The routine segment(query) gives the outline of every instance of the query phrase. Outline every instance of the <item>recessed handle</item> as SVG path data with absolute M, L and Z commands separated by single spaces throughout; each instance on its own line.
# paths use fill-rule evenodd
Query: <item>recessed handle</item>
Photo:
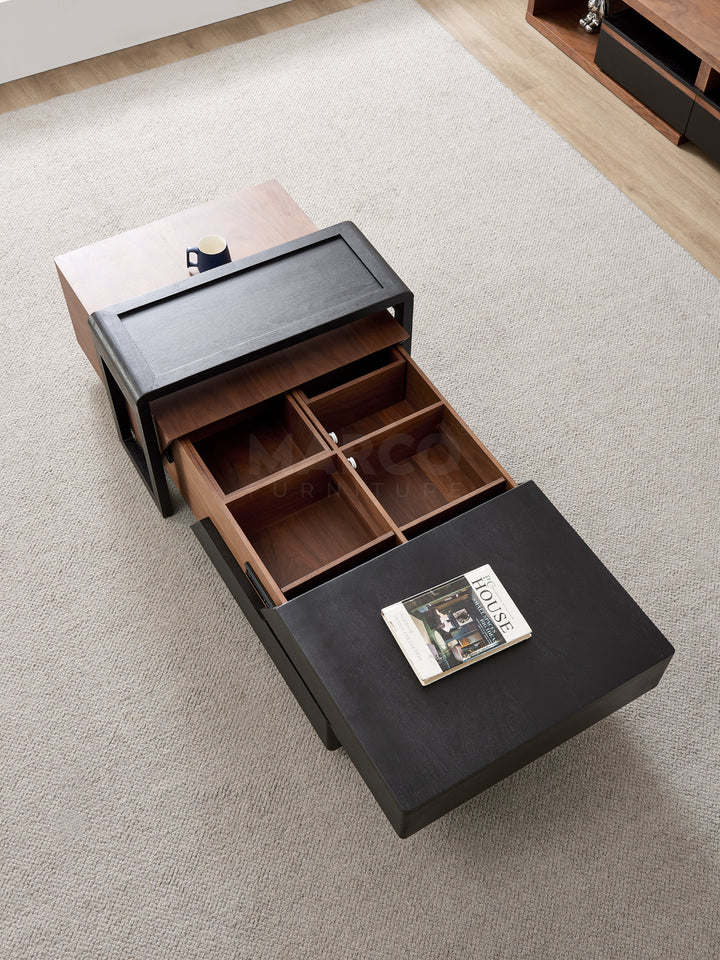
M 247 577 L 265 606 L 272 609 L 275 605 L 262 583 L 250 564 L 247 561 L 244 565 L 244 570 Z

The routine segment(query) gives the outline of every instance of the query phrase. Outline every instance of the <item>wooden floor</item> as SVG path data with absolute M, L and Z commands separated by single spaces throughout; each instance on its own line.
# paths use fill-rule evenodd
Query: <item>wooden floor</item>
M 525 22 L 526 0 L 418 0 L 449 32 L 685 248 L 710 271 L 720 278 L 720 168 L 690 144 L 675 147 Z M 0 112 L 24 107 L 67 93 L 258 36 L 361 3 L 367 0 L 292 0 L 281 5 L 17 81 L 0 85 Z

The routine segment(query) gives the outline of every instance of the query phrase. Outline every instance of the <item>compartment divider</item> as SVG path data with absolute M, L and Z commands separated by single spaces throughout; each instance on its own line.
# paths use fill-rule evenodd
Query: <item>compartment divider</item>
M 435 525 L 435 521 L 442 522 L 449 519 L 457 513 L 474 505 L 505 489 L 506 481 L 504 476 L 491 481 L 483 486 L 457 499 L 435 509 L 401 526 L 400 530 L 405 534 L 415 535 L 421 532 L 427 527 Z
M 223 504 L 224 519 L 230 516 L 237 532 L 235 540 L 241 550 L 246 542 L 263 561 L 279 596 L 290 590 L 307 589 L 332 573 L 341 572 L 363 557 L 373 555 L 392 546 L 397 538 L 396 531 L 386 520 L 376 503 L 357 482 L 351 467 L 339 454 L 331 453 L 308 460 L 280 478 L 276 475 L 263 484 L 241 492 L 231 502 Z
M 352 473 L 355 484 L 363 493 L 366 499 L 372 503 L 374 508 L 386 524 L 392 531 L 398 544 L 407 541 L 406 537 L 369 488 L 356 469 L 354 469 L 341 449 L 327 434 L 313 412 L 307 405 L 307 401 L 301 390 L 293 391 L 293 400 L 302 411 L 314 428 L 321 432 L 325 441 Z
M 309 398 L 304 398 L 307 406 L 326 435 L 336 433 L 340 447 L 372 433 L 436 403 L 442 401 L 440 394 L 408 364 L 398 350 L 394 349 L 391 355 L 392 359 L 385 365 Z
M 380 381 L 395 377 L 402 370 L 402 377 L 398 380 L 404 384 L 405 374 L 405 364 L 403 358 L 396 358 L 386 365 L 352 380 L 345 384 L 341 384 L 311 398 L 308 402 L 313 408 L 317 407 L 322 409 L 324 405 L 335 400 L 338 394 L 349 393 L 349 402 L 355 401 L 358 396 L 362 396 L 375 386 Z
M 416 532 L 416 528 L 438 523 L 478 501 L 500 492 L 508 485 L 508 478 L 487 455 L 476 437 L 456 420 L 454 413 L 447 404 L 439 403 L 415 413 L 342 447 L 341 455 L 355 458 L 361 479 L 403 535 Z
M 393 547 L 515 484 L 480 441 L 400 346 L 383 356 L 384 365 L 308 398 L 301 385 L 251 408 L 228 417 L 219 436 L 206 427 L 173 443 L 168 470 L 198 519 L 209 517 L 241 566 L 248 562 L 273 603 L 279 604 Z M 336 422 L 339 443 L 328 436 Z
M 292 407 L 321 443 L 327 448 L 334 447 L 333 443 L 317 419 L 312 414 L 304 398 L 304 394 L 299 390 L 287 391 L 286 397 L 289 403 Z
M 442 401 L 438 402 L 410 414 L 361 437 L 340 446 L 340 452 L 343 453 L 352 448 L 356 448 L 383 439 L 385 435 L 392 435 L 406 427 L 410 429 L 416 425 L 424 423 L 427 419 L 431 419 L 433 415 L 446 409 L 447 405 Z
M 304 417 L 322 439 L 324 443 L 334 451 L 339 450 L 338 446 L 330 437 L 328 432 L 314 413 L 306 396 L 300 388 L 291 392 L 292 399 L 296 405 L 302 412 Z
M 343 483 L 349 485 L 351 476 L 352 482 L 362 494 L 365 502 L 371 504 L 375 513 L 390 529 L 395 537 L 397 543 L 407 542 L 407 538 L 380 502 L 374 495 L 358 472 L 349 462 L 343 453 L 339 451 L 338 456 L 346 465 L 349 472 L 350 476 L 343 477 Z
M 365 355 L 350 363 L 335 367 L 325 374 L 318 377 L 309 377 L 292 386 L 301 389 L 307 399 L 311 401 L 316 397 L 356 379 L 368 372 L 372 372 L 387 366 L 398 359 L 394 349 L 394 344 L 388 344 L 385 349 L 379 350 Z M 406 336 L 397 339 L 395 343 L 401 342 Z
M 256 491 L 285 481 L 309 467 L 319 465 L 332 458 L 332 451 L 328 449 L 303 459 L 269 476 L 260 479 L 228 494 L 222 496 L 223 503 L 228 506 L 241 499 L 248 494 L 252 494 Z
M 237 419 L 219 431 L 199 437 L 189 437 L 197 454 L 224 495 L 229 495 L 317 454 L 329 453 L 329 445 L 288 396 L 281 395 L 237 414 Z
M 297 591 L 299 588 L 308 589 L 315 583 L 320 581 L 329 572 L 338 575 L 353 566 L 362 559 L 368 559 L 380 552 L 382 547 L 390 540 L 394 538 L 392 531 L 388 531 L 375 539 L 344 555 L 339 559 L 328 564 L 288 584 L 282 586 L 282 593 L 289 598 L 293 591 Z
M 487 448 L 450 403 L 446 399 L 442 398 L 445 406 L 458 431 L 469 435 L 477 449 L 481 450 L 483 454 L 496 470 L 506 478 L 508 488 L 518 486 L 514 480 Z M 398 345 L 393 351 L 404 358 L 408 366 L 413 368 L 417 374 L 429 387 L 437 392 L 436 388 L 425 372 L 420 368 L 402 346 Z
M 365 483 L 357 471 L 352 466 L 337 444 L 326 433 L 310 409 L 306 409 L 306 401 L 301 391 L 293 391 L 294 402 L 301 408 L 312 425 L 323 434 L 323 438 L 337 456 L 346 466 L 353 477 L 354 482 L 367 500 L 371 502 L 375 510 L 395 535 L 397 543 L 406 542 L 406 537 Z

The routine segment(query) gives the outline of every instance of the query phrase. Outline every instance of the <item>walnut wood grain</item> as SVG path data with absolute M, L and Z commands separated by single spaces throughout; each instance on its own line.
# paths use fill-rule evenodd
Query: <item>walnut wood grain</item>
M 347 384 L 330 390 L 308 401 L 308 406 L 325 431 L 335 433 L 341 446 L 438 401 L 439 395 L 399 356 L 385 367 L 361 376 Z
M 695 84 L 699 90 L 704 91 L 708 89 L 708 85 L 711 76 L 714 72 L 709 63 L 701 62 L 696 79 Z
M 504 491 L 508 485 L 503 477 L 499 477 L 481 487 L 474 489 L 467 494 L 422 515 L 403 525 L 400 530 L 409 538 L 413 537 L 439 524 L 443 523 L 476 505 Z
M 376 556 L 394 545 L 394 536 L 392 532 L 386 532 L 378 537 L 343 555 L 340 559 L 332 561 L 289 583 L 283 585 L 283 593 L 289 599 L 332 577 L 336 576 Z
M 216 199 L 57 257 L 55 263 L 78 342 L 98 373 L 100 372 L 88 324 L 88 316 L 95 311 L 163 287 L 187 277 L 186 247 L 194 246 L 204 234 L 217 233 L 225 237 L 234 260 L 239 259 L 313 232 L 317 228 L 276 181 L 268 181 L 225 197 Z
M 271 480 L 263 487 L 258 487 L 233 501 L 227 507 L 283 594 L 317 581 L 318 577 L 332 575 L 360 558 L 394 543 L 394 532 L 388 529 L 373 501 L 356 482 L 352 471 L 340 457 L 331 455 L 321 463 L 301 464 L 292 475 L 287 474 L 281 482 Z
M 706 92 L 716 89 L 720 84 L 720 72 L 711 67 L 709 63 L 701 63 L 696 81 L 696 85 L 699 91 Z
M 492 465 L 492 472 L 496 472 L 504 478 L 509 489 L 518 485 L 509 473 L 499 462 L 471 429 L 466 422 L 444 396 L 441 395 L 431 380 L 412 358 L 403 347 L 397 347 L 397 353 L 404 358 L 408 367 L 413 369 L 417 377 L 424 380 L 428 389 L 433 391 L 442 401 L 449 415 L 460 428 L 471 438 L 474 445 L 480 452 L 483 461 Z
M 486 455 L 477 438 L 456 420 L 450 408 L 441 402 L 378 430 L 359 441 L 343 448 L 343 453 L 357 460 L 359 473 L 374 496 L 398 525 L 404 529 L 426 515 L 441 516 L 439 511 L 498 481 L 503 489 L 507 482 L 505 476 Z
M 720 69 L 720 3 L 716 0 L 627 0 L 628 5 L 640 13 L 666 33 L 709 64 L 716 70 Z
M 530 0 L 526 17 L 527 22 L 531 25 L 594 78 L 642 117 L 676 146 L 686 140 L 681 133 L 663 120 L 615 81 L 600 70 L 594 63 L 595 50 L 597 45 L 597 34 L 588 34 L 577 25 L 580 17 L 577 5 L 560 2 Z
M 315 454 L 326 452 L 327 448 L 288 397 L 282 396 L 257 407 L 253 407 L 243 419 L 229 427 L 194 442 L 195 448 L 225 496 L 230 494 Z
M 260 579 L 274 602 L 280 604 L 285 602 L 285 597 L 259 556 L 223 501 L 222 492 L 190 442 L 186 440 L 177 440 L 173 446 L 173 461 L 167 468 L 179 491 L 197 519 L 210 518 L 240 565 L 249 562 Z
M 384 313 L 366 317 L 281 350 L 231 371 L 153 401 L 151 408 L 156 422 L 160 449 L 164 451 L 176 438 L 188 435 L 210 424 L 220 425 L 239 411 L 359 359 L 405 340 L 408 334 L 390 314 Z
M 354 469 L 352 465 L 340 448 L 339 441 L 335 442 L 328 434 L 325 427 L 309 407 L 308 402 L 302 391 L 296 389 L 290 396 L 302 411 L 307 421 L 317 433 L 331 448 L 349 469 Z M 382 517 L 385 524 L 394 534 L 397 545 L 408 540 L 398 526 L 379 502 L 375 499 L 359 473 L 355 470 L 356 483 L 366 497 L 374 501 L 377 513 Z M 404 368 L 404 363 L 398 355 L 393 362 L 402 362 Z

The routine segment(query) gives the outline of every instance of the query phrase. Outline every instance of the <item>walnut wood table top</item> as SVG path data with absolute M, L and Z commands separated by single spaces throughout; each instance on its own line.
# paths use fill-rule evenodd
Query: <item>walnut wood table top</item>
M 187 277 L 186 248 L 195 245 L 203 235 L 216 233 L 225 237 L 234 260 L 239 259 L 313 232 L 316 227 L 276 180 L 263 183 L 191 208 L 57 257 L 55 261 L 56 267 L 79 344 L 99 374 L 99 367 L 88 323 L 88 316 L 96 311 L 166 286 Z
M 649 20 L 715 69 L 720 71 L 720 2 L 716 0 L 627 0 L 628 4 Z

